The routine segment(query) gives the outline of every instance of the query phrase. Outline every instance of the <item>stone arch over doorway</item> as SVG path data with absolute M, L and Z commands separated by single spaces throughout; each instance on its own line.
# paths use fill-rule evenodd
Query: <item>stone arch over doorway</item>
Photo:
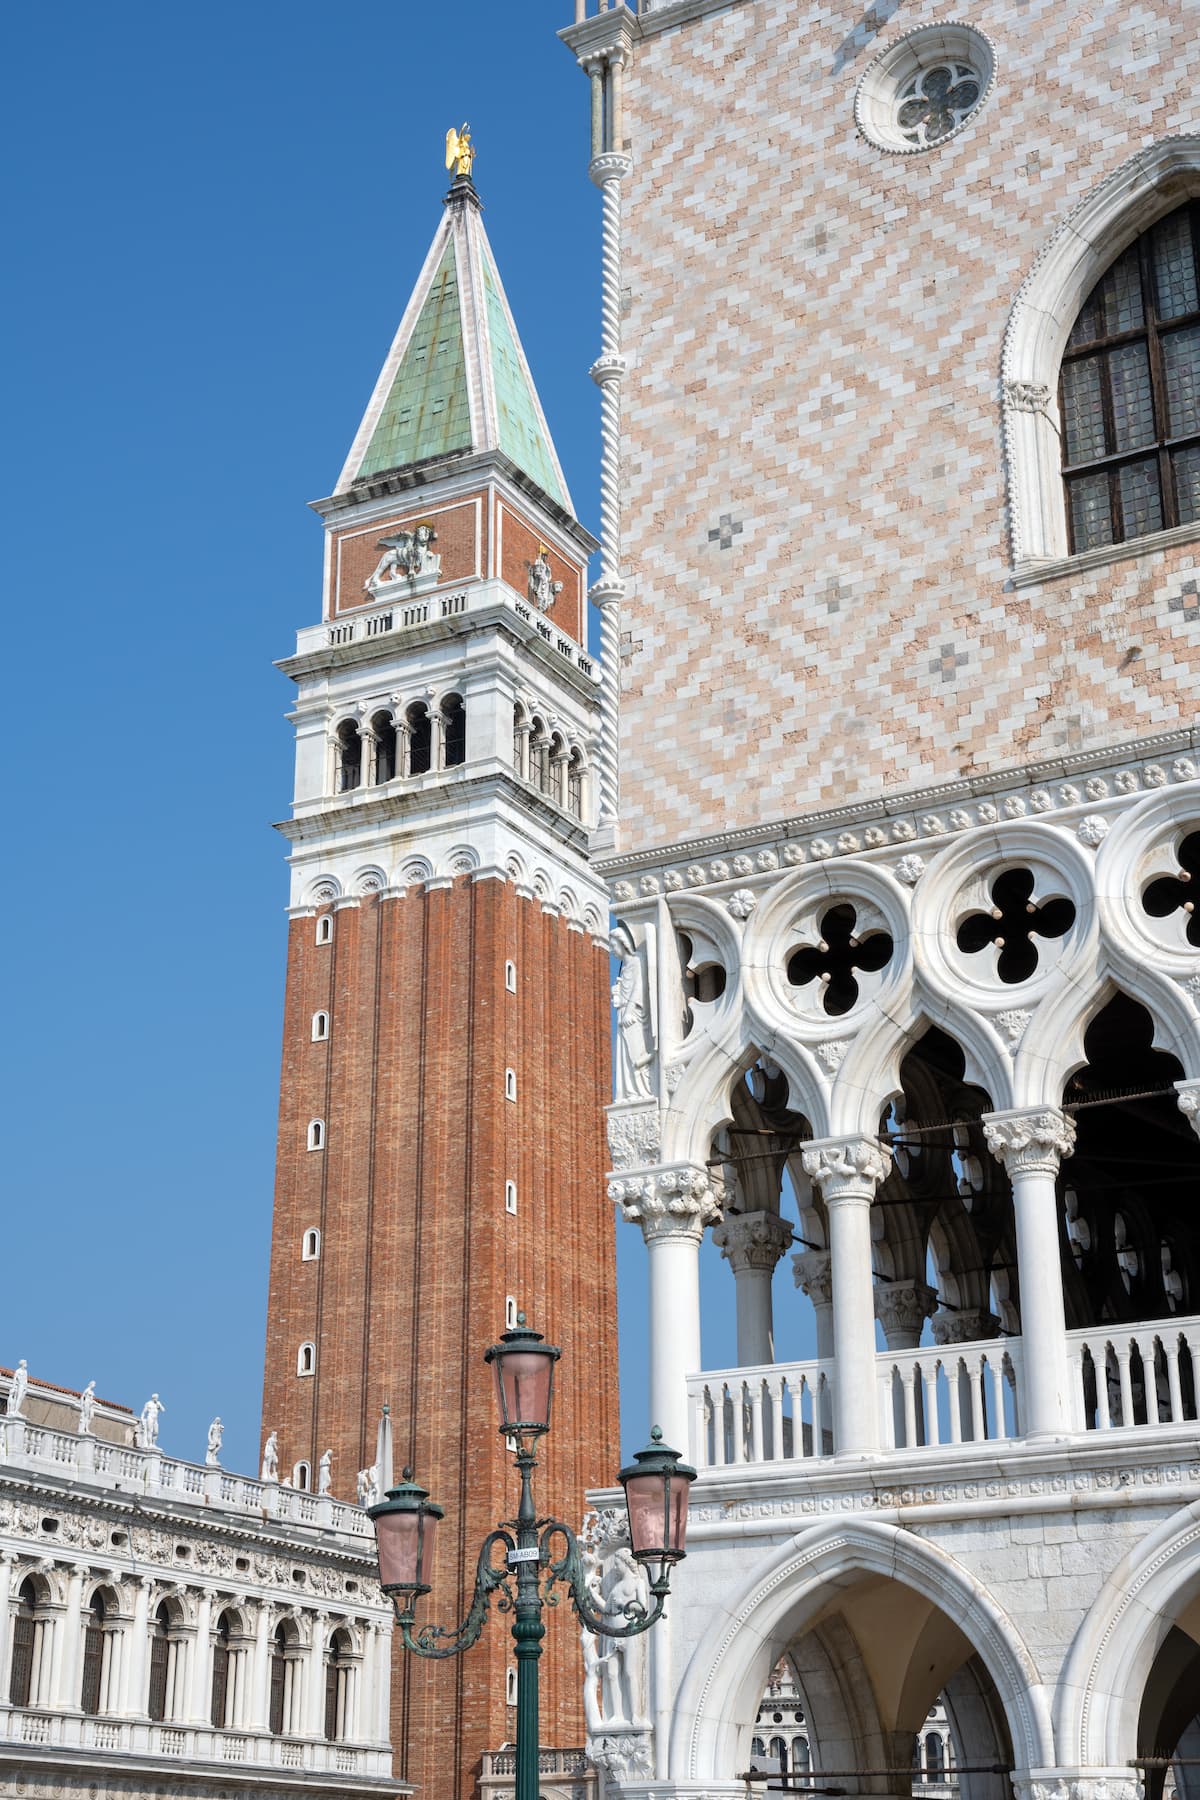
M 927 1599 L 960 1634 L 973 1654 L 993 1684 L 1003 1712 L 1016 1772 L 1054 1765 L 1049 1702 L 1039 1669 L 1016 1628 L 1000 1607 L 949 1555 L 908 1531 L 878 1520 L 841 1519 L 807 1528 L 771 1554 L 721 1610 L 719 1622 L 701 1637 L 680 1683 L 670 1738 L 669 1768 L 672 1781 L 726 1780 L 745 1767 L 759 1700 L 779 1656 L 846 1591 L 865 1580 L 882 1578 Z

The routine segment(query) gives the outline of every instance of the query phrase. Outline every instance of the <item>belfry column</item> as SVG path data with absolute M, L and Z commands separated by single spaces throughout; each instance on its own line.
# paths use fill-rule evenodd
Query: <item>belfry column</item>
M 858 1137 L 845 1140 L 822 1140 L 803 1148 L 803 1168 L 820 1190 L 827 1209 L 832 1290 L 834 1371 L 833 1388 L 834 1449 L 836 1454 L 869 1454 L 879 1448 L 870 1210 L 875 1191 L 888 1172 L 889 1159 L 874 1139 Z
M 793 1240 L 790 1225 L 775 1212 L 763 1211 L 730 1215 L 714 1229 L 713 1238 L 734 1272 L 737 1328 L 737 1361 L 741 1367 L 757 1367 L 775 1362 L 773 1330 L 772 1279 L 776 1265 Z
M 1075 1142 L 1075 1123 L 1057 1108 L 1014 1109 L 982 1117 L 987 1146 L 1003 1164 L 1011 1180 L 1016 1230 L 1025 1402 L 1024 1435 L 1028 1438 L 1063 1436 L 1072 1426 L 1067 1360 L 1056 1181 L 1062 1158 L 1071 1156 Z
M 610 1184 L 610 1196 L 621 1204 L 626 1219 L 640 1224 L 649 1254 L 649 1396 L 651 1425 L 659 1426 L 667 1443 L 687 1454 L 689 1430 L 686 1376 L 701 1368 L 699 1250 L 705 1227 L 721 1217 L 705 1170 L 689 1164 L 649 1174 L 618 1179 Z

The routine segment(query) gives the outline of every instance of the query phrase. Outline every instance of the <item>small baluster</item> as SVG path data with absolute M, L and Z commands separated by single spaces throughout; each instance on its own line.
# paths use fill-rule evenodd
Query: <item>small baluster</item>
M 730 1462 L 735 1465 L 741 1465 L 745 1460 L 743 1403 L 744 1399 L 743 1383 L 739 1381 L 735 1385 L 726 1384 L 727 1406 L 730 1429 Z
M 1008 1436 L 1005 1417 L 1004 1400 L 1004 1375 L 1002 1354 L 988 1359 L 987 1366 L 991 1384 L 993 1419 L 992 1438 L 1003 1439 Z
M 707 1467 L 709 1461 L 708 1454 L 705 1403 L 705 1393 L 703 1389 L 691 1396 L 690 1417 L 692 1458 L 698 1468 Z
M 1131 1340 L 1125 1340 L 1117 1349 L 1121 1404 L 1121 1425 L 1127 1428 L 1135 1424 L 1135 1414 L 1132 1391 L 1131 1362 Z
M 1109 1365 L 1110 1345 L 1106 1342 L 1102 1345 L 1099 1359 L 1093 1349 L 1092 1354 L 1093 1371 L 1096 1385 L 1097 1409 L 1097 1429 L 1104 1430 L 1110 1429 L 1112 1425 L 1109 1402 Z
M 948 1407 L 950 1426 L 950 1440 L 952 1445 L 959 1445 L 962 1441 L 961 1377 L 962 1371 L 961 1361 L 957 1359 L 948 1365 L 944 1365 L 948 1388 Z
M 984 1411 L 984 1401 L 982 1356 L 977 1354 L 969 1371 L 971 1410 L 971 1440 L 977 1442 L 986 1440 L 987 1435 Z
M 902 1377 L 904 1426 L 906 1447 L 911 1448 L 916 1447 L 919 1442 L 917 1430 L 915 1390 L 916 1369 L 910 1364 L 904 1371 Z
M 924 1408 L 925 1438 L 928 1445 L 937 1446 L 941 1441 L 938 1409 L 937 1388 L 937 1367 L 935 1362 L 925 1364 L 922 1368 L 925 1402 Z
M 786 1377 L 779 1376 L 774 1379 L 771 1386 L 771 1403 L 772 1451 L 774 1460 L 783 1460 L 785 1453 L 784 1422 L 784 1400 L 786 1388 Z
M 1139 1339 L 1139 1347 L 1142 1357 L 1143 1379 L 1146 1403 L 1147 1425 L 1154 1426 L 1160 1424 L 1160 1415 L 1157 1391 L 1157 1340 L 1151 1335 L 1148 1346 Z
M 882 1445 L 885 1450 L 896 1448 L 895 1366 L 889 1364 L 879 1378 L 879 1408 Z
M 1180 1342 L 1177 1333 L 1163 1346 L 1166 1358 L 1172 1423 L 1182 1423 L 1184 1413 L 1182 1398 L 1179 1358 Z
M 757 1463 L 765 1461 L 763 1439 L 763 1378 L 755 1378 L 750 1385 L 750 1460 Z

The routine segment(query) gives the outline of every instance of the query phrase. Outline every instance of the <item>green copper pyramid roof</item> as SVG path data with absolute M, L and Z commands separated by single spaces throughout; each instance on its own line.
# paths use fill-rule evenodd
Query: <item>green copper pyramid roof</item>
M 458 181 L 450 191 L 445 212 L 336 489 L 343 493 L 356 481 L 434 458 L 495 452 L 503 454 L 567 512 L 573 511 L 563 475 L 482 224 L 478 199 L 470 182 Z
M 471 446 L 471 429 L 454 244 L 447 243 L 390 387 L 358 474 L 369 475 Z

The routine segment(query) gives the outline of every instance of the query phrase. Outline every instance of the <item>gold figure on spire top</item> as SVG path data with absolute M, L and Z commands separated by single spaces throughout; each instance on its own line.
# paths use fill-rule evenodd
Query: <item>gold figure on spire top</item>
M 470 177 L 476 152 L 470 138 L 470 124 L 464 123 L 458 132 L 452 126 L 446 133 L 445 167 L 448 171 L 456 164 L 456 175 Z

